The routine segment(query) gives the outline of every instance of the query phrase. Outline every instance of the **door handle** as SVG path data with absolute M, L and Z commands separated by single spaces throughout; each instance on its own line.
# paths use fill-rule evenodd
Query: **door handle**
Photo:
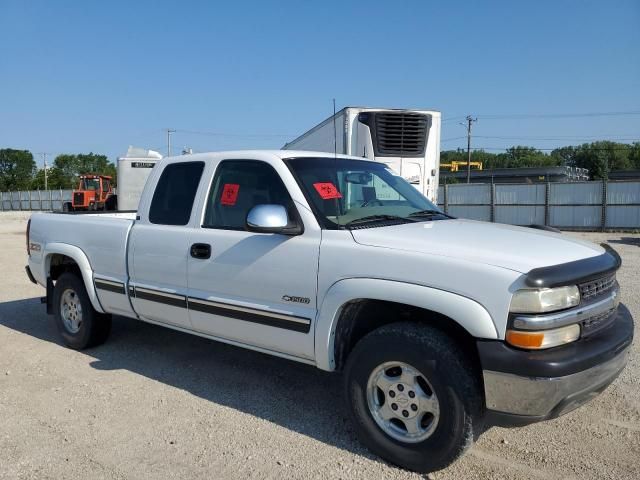
M 193 258 L 202 259 L 209 259 L 211 256 L 211 246 L 208 244 L 200 243 L 196 243 L 191 246 L 190 250 L 190 254 Z

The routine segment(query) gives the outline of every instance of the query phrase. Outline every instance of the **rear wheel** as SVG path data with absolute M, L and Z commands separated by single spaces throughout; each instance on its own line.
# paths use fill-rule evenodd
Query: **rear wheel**
M 374 453 L 396 465 L 423 473 L 441 469 L 452 463 L 474 442 L 474 424 L 481 414 L 482 396 L 477 375 L 456 343 L 444 333 L 426 325 L 402 322 L 383 327 L 365 336 L 349 355 L 345 371 L 346 398 L 354 420 L 355 430 L 361 441 Z
M 62 274 L 55 283 L 53 297 L 54 315 L 58 329 L 66 345 L 71 348 L 79 350 L 102 344 L 107 338 L 111 328 L 111 316 L 99 313 L 92 306 L 82 279 L 73 273 L 69 272 Z

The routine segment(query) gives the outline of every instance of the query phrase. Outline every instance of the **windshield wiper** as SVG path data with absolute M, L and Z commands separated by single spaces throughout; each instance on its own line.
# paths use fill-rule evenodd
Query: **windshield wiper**
M 433 209 L 425 209 L 427 210 L 422 210 L 414 212 L 413 212 L 407 216 L 412 217 L 428 217 L 437 215 L 441 215 L 450 218 L 455 218 L 449 215 L 448 215 L 441 211 Z
M 354 226 L 360 224 L 380 221 L 389 220 L 400 220 L 406 222 L 412 222 L 414 221 L 404 217 L 393 215 L 380 214 L 378 215 L 372 215 L 352 220 L 343 225 L 345 227 Z

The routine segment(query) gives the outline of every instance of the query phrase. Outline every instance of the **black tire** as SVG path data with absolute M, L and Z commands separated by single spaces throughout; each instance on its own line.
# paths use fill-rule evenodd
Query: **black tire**
M 67 213 L 73 210 L 72 204 L 69 202 L 64 202 L 63 205 L 63 212 Z
M 107 211 L 116 211 L 117 209 L 117 195 L 112 195 L 106 199 L 105 206 Z
M 438 329 L 422 324 L 403 322 L 388 325 L 375 330 L 360 340 L 348 357 L 344 375 L 346 399 L 351 412 L 356 432 L 361 442 L 377 455 L 398 466 L 421 473 L 427 473 L 447 467 L 465 452 L 472 445 L 474 438 L 474 427 L 479 432 L 483 400 L 479 376 L 454 340 Z M 416 444 L 397 440 L 382 430 L 373 417 L 367 401 L 367 385 L 372 372 L 385 362 L 402 362 L 416 368 L 429 383 L 439 402 L 439 417 L 430 436 Z
M 108 338 L 111 328 L 111 316 L 97 312 L 93 307 L 87 293 L 83 280 L 77 275 L 67 271 L 59 277 L 55 284 L 53 295 L 53 305 L 56 324 L 66 346 L 73 349 L 81 350 L 102 344 Z M 77 298 L 81 307 L 81 322 L 76 332 L 70 329 L 65 323 L 61 306 L 63 293 L 70 290 Z

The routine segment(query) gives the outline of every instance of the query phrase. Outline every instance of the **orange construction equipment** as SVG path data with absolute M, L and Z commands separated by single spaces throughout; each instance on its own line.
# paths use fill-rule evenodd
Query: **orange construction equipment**
M 63 211 L 78 211 L 115 210 L 115 202 L 116 198 L 113 193 L 112 182 L 112 176 L 93 174 L 80 175 L 78 188 L 73 191 L 72 198 L 72 202 L 66 202 L 63 206 Z
M 456 172 L 460 170 L 460 167 L 467 167 L 467 161 L 453 161 L 449 163 L 440 163 L 440 167 L 449 168 L 451 172 Z M 483 163 L 481 162 L 473 161 L 469 163 L 471 167 L 476 167 L 477 170 L 483 170 Z

